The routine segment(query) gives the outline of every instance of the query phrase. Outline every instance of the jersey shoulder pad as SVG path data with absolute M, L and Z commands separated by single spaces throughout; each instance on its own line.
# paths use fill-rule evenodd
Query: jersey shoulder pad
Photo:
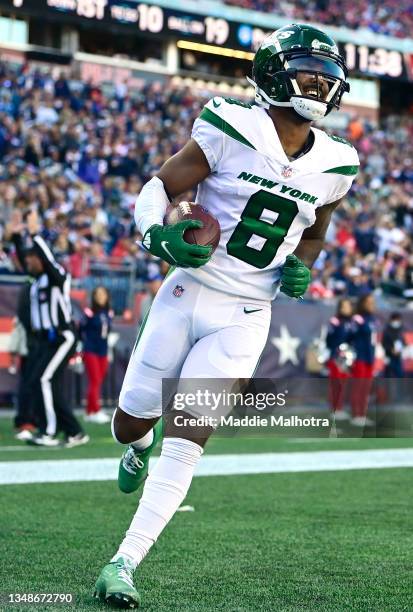
M 208 101 L 198 118 L 212 125 L 221 131 L 227 136 L 252 149 L 257 149 L 253 143 L 254 137 L 254 106 L 245 102 L 231 98 L 225 98 L 217 96 Z
M 358 174 L 360 162 L 357 151 L 353 145 L 343 138 L 333 135 L 328 134 L 322 130 L 317 130 L 319 136 L 323 142 L 324 156 L 323 154 L 324 164 L 323 172 L 350 177 L 354 177 Z
M 329 138 L 335 142 L 346 145 L 352 148 L 354 148 L 354 146 L 348 141 L 345 138 L 337 136 L 333 134 L 327 134 Z
M 215 96 L 207 102 L 203 110 L 208 109 L 220 116 L 225 116 L 228 118 L 232 117 L 237 118 L 240 113 L 245 117 L 246 111 L 251 111 L 253 105 L 243 101 L 228 97 Z

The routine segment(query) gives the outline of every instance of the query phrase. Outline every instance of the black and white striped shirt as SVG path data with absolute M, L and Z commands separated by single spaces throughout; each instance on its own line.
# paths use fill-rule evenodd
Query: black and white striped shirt
M 71 277 L 55 259 L 49 247 L 41 236 L 35 234 L 32 238 L 33 243 L 32 247 L 33 251 L 43 263 L 44 272 L 33 281 L 30 290 L 30 301 L 31 323 L 32 330 L 36 332 L 41 331 L 55 330 L 58 332 L 67 329 L 71 326 L 72 314 L 70 294 Z

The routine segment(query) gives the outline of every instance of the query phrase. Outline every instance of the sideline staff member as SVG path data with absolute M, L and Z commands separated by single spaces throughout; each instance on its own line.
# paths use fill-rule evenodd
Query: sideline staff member
M 401 314 L 397 312 L 393 312 L 384 329 L 382 343 L 385 353 L 387 362 L 384 374 L 387 378 L 404 378 L 403 357 L 403 349 L 405 345 L 403 324 Z
M 31 397 L 39 396 L 35 391 L 40 384 L 42 409 L 38 415 L 40 424 L 39 432 L 29 443 L 42 446 L 55 446 L 60 443 L 55 436 L 58 431 L 63 431 L 66 437 L 66 446 L 70 447 L 84 444 L 90 440 L 84 432 L 62 395 L 62 377 L 68 361 L 73 352 L 75 343 L 71 314 L 70 291 L 70 276 L 56 261 L 48 246 L 39 234 L 39 223 L 36 211 L 31 211 L 27 217 L 27 228 L 32 239 L 32 246 L 23 252 L 22 245 L 22 236 L 13 234 L 21 265 L 34 279 L 30 291 L 30 315 L 32 331 L 36 341 L 36 345 L 30 355 L 29 373 L 25 383 L 32 392 Z

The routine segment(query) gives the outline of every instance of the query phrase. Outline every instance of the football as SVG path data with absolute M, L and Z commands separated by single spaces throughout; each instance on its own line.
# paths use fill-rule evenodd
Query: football
M 204 227 L 197 229 L 187 229 L 184 234 L 185 241 L 191 244 L 195 244 L 205 246 L 211 246 L 214 252 L 218 245 L 221 233 L 220 226 L 217 218 L 210 213 L 202 206 L 191 202 L 183 201 L 176 205 L 172 205 L 168 206 L 164 220 L 164 224 L 168 225 L 187 220 L 197 220 L 202 221 Z

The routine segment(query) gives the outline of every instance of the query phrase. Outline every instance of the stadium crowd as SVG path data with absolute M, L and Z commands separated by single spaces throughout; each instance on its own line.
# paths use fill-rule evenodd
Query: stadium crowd
M 87 278 L 90 262 L 138 261 L 137 275 L 149 283 L 160 276 L 159 266 L 136 245 L 137 236 L 133 219 L 134 202 L 141 185 L 153 175 L 166 159 L 182 147 L 190 133 L 191 126 L 208 96 L 160 82 L 150 83 L 130 93 L 125 83 L 109 92 L 89 83 L 70 80 L 61 75 L 42 74 L 25 67 L 15 70 L 6 65 L 0 65 L 0 273 L 12 272 L 16 265 L 8 227 L 23 216 L 25 210 L 35 206 L 43 218 L 43 234 L 60 260 L 80 282 Z M 343 134 L 358 148 L 361 161 L 361 172 L 349 196 L 339 209 L 329 230 L 327 245 L 316 265 L 310 292 L 314 298 L 330 298 L 336 295 L 358 296 L 380 287 L 396 295 L 413 295 L 413 118 L 390 116 L 379 127 L 354 119 Z
M 339 3 L 332 0 L 295 0 L 294 2 L 273 0 L 224 0 L 228 4 L 270 14 L 278 14 L 296 21 L 304 21 L 354 29 L 365 28 L 375 33 L 403 38 L 411 36 L 413 21 L 413 4 L 407 0 L 343 0 Z

